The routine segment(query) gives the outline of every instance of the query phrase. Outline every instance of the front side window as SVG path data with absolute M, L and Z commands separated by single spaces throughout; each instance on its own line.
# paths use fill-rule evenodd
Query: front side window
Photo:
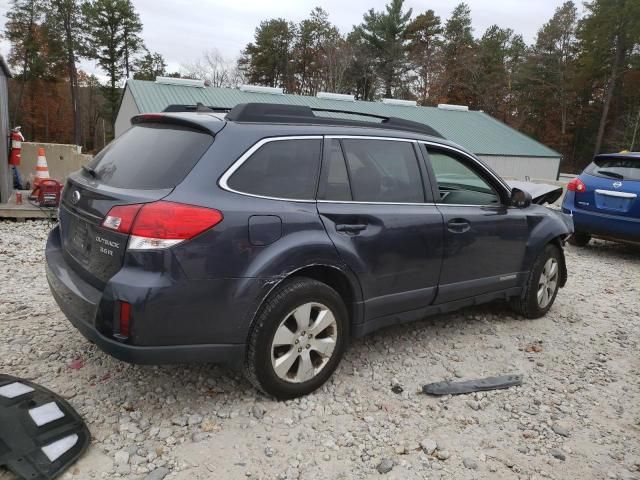
M 438 150 L 428 149 L 430 162 L 434 171 L 440 194 L 439 203 L 445 204 L 472 205 L 491 205 L 500 203 L 498 195 L 494 189 L 485 179 L 459 159 L 447 153 Z
M 421 175 L 412 142 L 383 140 L 355 139 L 342 139 L 349 175 L 353 201 L 396 203 L 421 203 L 425 201 Z
M 263 145 L 232 174 L 227 183 L 231 189 L 248 194 L 287 199 L 308 200 L 314 199 L 317 181 L 317 176 L 320 158 L 321 144 L 321 139 L 293 139 L 289 140 L 277 140 L 269 142 Z

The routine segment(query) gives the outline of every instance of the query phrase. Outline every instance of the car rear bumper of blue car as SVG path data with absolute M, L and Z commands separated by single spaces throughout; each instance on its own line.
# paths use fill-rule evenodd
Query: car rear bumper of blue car
M 46 275 L 53 296 L 64 314 L 80 333 L 106 353 L 116 358 L 130 363 L 143 364 L 165 364 L 203 362 L 224 364 L 236 368 L 244 363 L 245 343 L 226 343 L 224 337 L 222 343 L 203 343 L 209 338 L 217 338 L 215 317 L 222 313 L 224 319 L 229 312 L 216 311 L 213 307 L 216 295 L 209 295 L 198 308 L 206 312 L 210 320 L 204 323 L 201 317 L 192 321 L 192 331 L 198 338 L 191 342 L 172 343 L 166 339 L 173 334 L 177 338 L 191 327 L 189 318 L 175 316 L 175 310 L 167 309 L 165 302 L 177 302 L 176 298 L 171 299 L 161 287 L 142 288 L 134 281 L 130 286 L 120 285 L 114 288 L 134 292 L 136 297 L 145 299 L 148 303 L 132 307 L 140 314 L 132 321 L 137 321 L 140 328 L 145 328 L 145 345 L 117 340 L 109 329 L 113 322 L 114 287 L 109 285 L 102 291 L 86 281 L 72 269 L 64 257 L 60 242 L 60 236 L 57 228 L 50 233 L 46 248 Z M 211 335 L 205 335 L 195 329 L 209 330 Z M 166 315 L 158 315 L 158 311 L 164 307 Z M 246 338 L 244 332 L 233 337 Z M 153 300 L 162 302 L 154 307 Z M 229 294 L 227 290 L 222 289 L 223 295 Z M 210 283 L 209 287 L 221 287 Z M 155 335 L 147 334 L 155 329 Z M 139 281 L 139 276 L 131 278 Z
M 640 241 L 640 219 L 607 213 L 578 209 L 565 200 L 562 209 L 564 213 L 571 214 L 573 218 L 574 226 L 576 232 L 588 234 L 601 237 L 636 242 Z

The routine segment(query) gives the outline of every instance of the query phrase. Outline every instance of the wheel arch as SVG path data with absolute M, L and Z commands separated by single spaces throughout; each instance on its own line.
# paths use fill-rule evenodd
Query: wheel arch
M 304 277 L 311 278 L 326 284 L 338 292 L 345 304 L 349 317 L 349 321 L 350 327 L 357 323 L 361 323 L 364 316 L 364 312 L 361 287 L 356 276 L 345 267 L 343 267 L 328 263 L 317 263 L 298 268 L 279 278 L 271 284 L 268 290 L 261 300 L 252 317 L 248 330 L 248 335 L 250 335 L 261 309 L 265 302 L 276 289 L 286 281 L 292 278 L 299 277 Z M 349 331 L 354 331 L 351 327 Z
M 564 253 L 564 245 L 568 236 L 565 232 L 561 234 L 550 235 L 542 241 L 536 243 L 534 248 L 529 245 L 527 249 L 526 261 L 525 266 L 530 271 L 532 266 L 540 254 L 545 248 L 548 245 L 553 245 L 557 247 L 560 254 L 560 287 L 564 287 L 568 278 L 568 274 L 566 265 L 566 261 Z
M 523 267 L 524 270 L 530 270 L 534 262 L 547 245 L 552 244 L 558 247 L 561 257 L 561 270 L 560 287 L 565 285 L 568 277 L 564 252 L 564 243 L 573 231 L 573 226 L 570 218 L 564 214 L 550 210 L 542 206 L 541 214 L 534 215 L 528 218 L 530 225 L 532 225 L 526 247 L 526 252 Z
M 320 264 L 303 267 L 291 273 L 284 280 L 294 277 L 306 277 L 314 279 L 326 284 L 338 292 L 344 302 L 348 312 L 351 326 L 355 323 L 361 323 L 361 317 L 363 313 L 362 304 L 362 293 L 360 285 L 355 276 L 350 277 L 344 270 L 334 266 Z

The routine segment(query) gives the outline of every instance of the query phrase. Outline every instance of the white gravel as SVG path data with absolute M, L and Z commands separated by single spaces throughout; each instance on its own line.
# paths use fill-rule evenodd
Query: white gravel
M 495 304 L 389 329 L 354 342 L 333 379 L 315 394 L 294 401 L 276 402 L 259 394 L 238 374 L 213 366 L 133 366 L 112 359 L 87 342 L 67 321 L 50 296 L 43 268 L 43 246 L 50 226 L 45 222 L 0 222 L 0 371 L 31 379 L 63 395 L 85 418 L 94 438 L 88 453 L 62 478 L 201 479 L 217 478 L 286 479 L 474 479 L 478 478 L 567 479 L 640 479 L 640 248 L 597 241 L 585 249 L 567 248 L 569 280 L 547 317 L 532 321 L 516 318 L 503 304 Z M 442 398 L 428 397 L 417 392 L 423 383 L 456 378 L 467 379 L 517 372 L 524 374 L 524 386 L 507 390 Z M 13 477 L 0 473 L 1 480 Z

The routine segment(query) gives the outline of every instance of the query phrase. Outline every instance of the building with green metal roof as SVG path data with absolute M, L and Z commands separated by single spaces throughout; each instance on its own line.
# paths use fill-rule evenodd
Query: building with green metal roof
M 115 126 L 115 136 L 119 135 L 130 127 L 130 117 L 141 113 L 160 112 L 170 104 L 191 105 L 201 103 L 207 106 L 229 108 L 241 103 L 257 102 L 305 105 L 314 108 L 342 110 L 353 112 L 397 117 L 430 125 L 448 139 L 463 146 L 477 155 L 504 177 L 556 180 L 558 176 L 561 154 L 481 111 L 472 111 L 462 107 L 447 106 L 427 107 L 416 106 L 408 102 L 399 105 L 381 102 L 355 101 L 352 97 L 336 95 L 336 99 L 284 94 L 278 89 L 242 87 L 240 89 L 207 87 L 202 82 L 179 79 L 159 78 L 155 81 L 128 80 L 123 95 Z M 262 90 L 261 94 L 253 90 Z

